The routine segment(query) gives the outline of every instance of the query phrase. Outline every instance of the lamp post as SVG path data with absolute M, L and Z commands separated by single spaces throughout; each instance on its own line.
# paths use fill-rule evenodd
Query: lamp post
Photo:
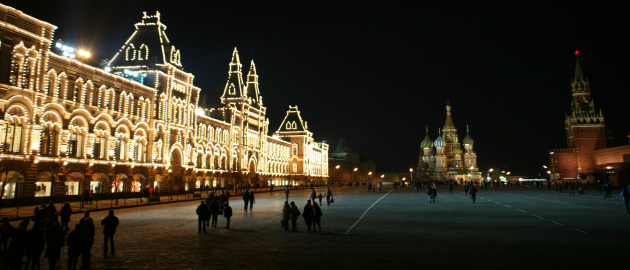
M 490 173 L 494 171 L 493 167 L 492 169 L 491 167 L 487 172 L 487 176 L 486 181 L 483 182 L 491 182 L 491 180 Z
M 358 171 L 358 168 L 355 167 L 352 172 L 351 175 L 351 181 L 352 183 L 350 184 L 354 184 L 354 172 Z M 358 188 L 358 185 L 357 186 Z
M 336 165 L 335 168 L 334 172 L 335 180 L 335 186 L 339 180 L 338 181 L 337 175 L 337 171 L 340 167 L 340 165 Z
M 369 176 L 373 175 L 372 174 L 372 173 L 373 172 L 369 171 L 366 177 L 366 186 L 368 181 L 369 183 Z
M 409 169 L 410 175 L 410 182 L 413 182 L 413 169 L 411 168 Z

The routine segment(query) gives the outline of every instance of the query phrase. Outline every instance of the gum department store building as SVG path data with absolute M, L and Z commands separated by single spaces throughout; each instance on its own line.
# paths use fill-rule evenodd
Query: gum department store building
M 221 97 L 222 107 L 207 109 L 198 106 L 201 89 L 192 84 L 195 76 L 182 70 L 180 51 L 168 40 L 159 14 L 143 16 L 141 22 L 135 24 L 135 31 L 108 63 L 105 69 L 96 68 L 51 51 L 63 46 L 53 42 L 54 25 L 38 20 L 10 7 L 0 4 L 0 178 L 4 184 L 3 199 L 78 195 L 89 188 L 96 194 L 128 193 L 139 192 L 146 186 L 157 187 L 164 192 L 192 191 L 205 186 L 220 188 L 325 183 L 328 178 L 328 145 L 314 140 L 296 105 L 290 106 L 278 130 L 271 136 L 269 132 L 270 125 L 259 89 L 256 67 L 252 60 L 246 77 L 236 48 L 232 55 L 226 84 Z

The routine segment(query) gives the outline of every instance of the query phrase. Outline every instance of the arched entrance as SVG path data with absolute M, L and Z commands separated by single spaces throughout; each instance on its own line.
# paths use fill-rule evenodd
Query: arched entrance
M 170 166 L 171 166 L 169 173 L 169 185 L 172 191 L 176 191 L 179 190 L 179 184 L 182 183 L 183 175 L 182 158 L 180 150 L 178 148 L 174 148 L 171 153 L 171 162 Z

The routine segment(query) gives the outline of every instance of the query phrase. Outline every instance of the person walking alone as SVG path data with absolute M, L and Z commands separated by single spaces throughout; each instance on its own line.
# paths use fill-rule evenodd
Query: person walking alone
M 309 233 L 311 230 L 311 228 L 314 214 L 313 212 L 313 208 L 311 204 L 311 200 L 307 200 L 307 204 L 305 206 L 303 210 L 303 214 L 302 215 L 304 219 L 307 226 Z
M 76 224 L 74 229 L 69 234 L 67 239 L 68 253 L 68 261 L 67 270 L 76 270 L 81 248 L 81 224 Z
M 289 194 L 290 192 L 288 184 L 285 189 L 285 201 L 288 201 Z
M 232 208 L 230 207 L 228 202 L 226 202 L 225 205 L 224 211 L 224 215 L 227 221 L 227 225 L 226 228 L 230 229 L 230 221 L 232 214 Z
M 282 217 L 281 221 L 282 227 L 286 230 L 284 231 L 288 230 L 288 223 L 291 218 L 291 208 L 289 205 L 288 201 L 285 201 L 284 204 L 282 211 Z
M 104 240 L 103 249 L 103 256 L 106 257 L 108 248 L 108 239 L 111 247 L 110 255 L 115 255 L 114 235 L 116 231 L 116 229 L 119 224 L 119 220 L 114 214 L 114 210 L 109 210 L 108 216 L 107 216 L 101 221 L 101 225 L 103 225 Z M 205 226 L 204 229 L 205 232 Z
M 301 213 L 293 201 L 290 203 L 291 207 L 291 217 L 292 227 L 292 231 L 296 231 L 297 227 L 297 220 Z
M 244 211 L 247 212 L 248 204 L 250 200 L 250 195 L 248 190 L 247 188 L 245 192 L 244 192 L 242 196 L 244 203 Z
M 252 212 L 253 206 L 255 202 L 254 192 L 252 190 L 249 195 L 249 211 Z
M 81 228 L 81 237 L 80 246 L 82 262 L 82 269 L 90 269 L 91 255 L 91 250 L 94 244 L 95 228 L 93 220 L 90 216 L 90 211 L 86 211 L 83 218 L 80 220 Z
M 198 206 L 196 210 L 196 214 L 198 215 L 198 233 L 201 233 L 203 227 L 203 232 L 206 232 L 206 228 L 207 216 L 209 215 L 208 210 L 206 206 L 204 201 L 201 201 L 200 205 Z
M 473 186 L 470 187 L 470 192 L 473 203 L 474 204 L 475 204 L 476 198 L 477 189 Z
M 322 231 L 320 221 L 321 223 L 321 216 L 323 215 L 321 209 L 317 203 L 315 202 L 313 202 L 313 231 L 316 231 L 316 224 L 319 228 L 320 232 Z
M 333 198 L 332 192 L 331 192 L 330 188 L 327 188 L 327 189 L 324 196 L 326 197 L 327 202 L 327 206 L 329 206 L 332 198 Z
M 218 199 L 215 197 L 212 201 L 211 205 L 210 206 L 210 213 L 212 218 L 211 221 L 211 226 L 215 228 L 217 227 L 217 221 L 221 210 L 218 203 Z

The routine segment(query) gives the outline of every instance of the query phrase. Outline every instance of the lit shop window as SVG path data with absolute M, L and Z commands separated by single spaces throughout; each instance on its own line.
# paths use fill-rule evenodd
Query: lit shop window
M 93 192 L 94 193 L 101 193 L 101 182 L 99 181 L 91 181 L 90 184 L 90 188 Z
M 65 182 L 65 195 L 79 195 L 79 182 Z
M 51 194 L 52 183 L 50 182 L 35 182 L 35 197 L 49 197 Z

